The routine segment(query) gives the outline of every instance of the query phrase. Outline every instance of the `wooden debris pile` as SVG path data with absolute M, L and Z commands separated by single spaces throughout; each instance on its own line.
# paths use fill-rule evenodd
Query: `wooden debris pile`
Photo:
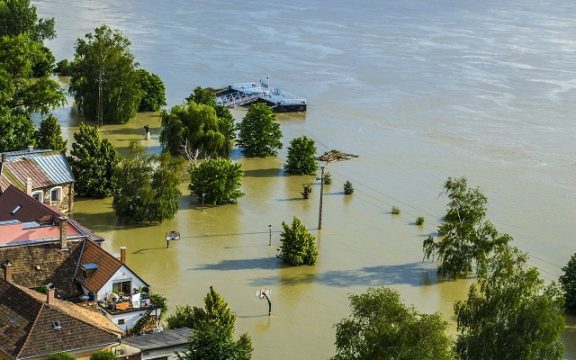
M 332 162 L 346 160 L 350 160 L 350 159 L 359 157 L 359 155 L 344 153 L 338 150 L 333 149 L 331 150 L 326 152 L 317 158 L 317 160 L 327 162 Z

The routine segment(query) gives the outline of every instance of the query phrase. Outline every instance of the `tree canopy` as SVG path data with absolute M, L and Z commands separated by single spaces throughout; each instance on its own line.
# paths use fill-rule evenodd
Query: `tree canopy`
M 564 273 L 559 280 L 565 296 L 565 304 L 568 311 L 572 313 L 576 313 L 576 253 L 572 255 L 572 256 L 566 266 L 561 269 L 565 272 Z
M 27 146 L 35 144 L 35 130 L 34 125 L 28 115 L 19 113 L 17 112 L 13 113 L 6 109 L 0 107 L 0 152 L 15 151 L 25 149 Z
M 5 36 L 15 36 L 25 33 L 29 33 L 32 39 L 38 42 L 55 38 L 56 34 L 54 28 L 55 23 L 53 18 L 46 19 L 37 17 L 37 10 L 35 6 L 31 5 L 30 0 L 2 0 L 0 3 L 0 37 Z
M 85 124 L 81 124 L 79 130 L 74 135 L 75 142 L 72 145 L 70 162 L 75 178 L 75 192 L 82 197 L 103 198 L 112 195 L 115 186 L 113 178 L 115 168 L 119 160 L 118 154 L 110 142 L 106 139 L 101 139 L 99 131 L 96 127 Z
M 152 157 L 147 155 L 142 152 L 135 152 L 121 161 L 116 168 L 114 176 L 115 188 L 113 202 L 113 208 L 116 215 L 123 221 L 130 223 L 154 223 L 173 218 L 178 210 L 179 200 L 181 194 L 178 188 L 179 180 L 177 173 L 178 167 L 169 155 L 165 155 L 158 161 Z
M 369 288 L 366 293 L 350 296 L 351 315 L 336 324 L 336 355 L 331 359 L 336 360 L 370 360 L 374 359 L 391 360 L 433 360 L 454 359 L 451 340 L 446 334 L 447 324 L 438 314 L 423 314 L 403 304 L 397 291 L 387 288 Z
M 291 226 L 282 221 L 283 232 L 281 234 L 281 243 L 278 256 L 283 262 L 292 266 L 307 265 L 315 265 L 318 255 L 318 250 L 315 237 L 308 231 L 300 219 L 294 217 Z
M 188 351 L 178 356 L 182 359 L 193 360 L 209 359 L 220 360 L 246 360 L 251 358 L 252 347 L 251 338 L 244 332 L 238 341 L 233 340 L 236 317 L 222 297 L 211 287 L 204 300 L 204 308 L 186 306 L 177 308 L 176 314 L 170 316 L 167 320 L 168 326 L 172 328 L 185 326 L 192 329 Z
M 138 111 L 158 111 L 161 107 L 166 105 L 165 88 L 164 84 L 158 75 L 149 72 L 143 69 L 137 69 L 136 73 L 138 77 L 139 86 L 141 90 L 141 99 L 138 107 Z
M 317 151 L 314 140 L 304 136 L 298 137 L 292 140 L 288 149 L 288 156 L 287 161 L 284 167 L 285 171 L 292 174 L 301 175 L 315 175 L 318 165 L 316 158 L 316 151 Z
M 199 165 L 192 164 L 189 171 L 191 180 L 189 187 L 192 195 L 198 198 L 204 197 L 204 201 L 215 205 L 229 203 L 234 203 L 245 194 L 240 189 L 242 178 L 244 174 L 241 168 L 240 164 L 236 164 L 227 159 L 219 158 L 217 159 L 210 159 L 202 161 Z
M 560 289 L 554 284 L 545 286 L 536 268 L 526 268 L 527 256 L 515 248 L 505 247 L 490 259 L 490 266 L 481 272 L 479 283 L 471 286 L 466 301 L 456 303 L 455 310 L 459 335 L 456 344 L 456 350 L 460 359 L 466 360 L 485 359 L 514 360 L 543 360 L 562 359 L 563 345 L 560 337 L 565 324 L 562 314 L 563 300 Z
M 238 136 L 237 143 L 242 149 L 245 155 L 250 156 L 264 157 L 277 155 L 277 151 L 283 147 L 281 142 L 282 134 L 280 127 L 275 115 L 269 107 L 264 103 L 256 103 L 251 105 L 247 113 L 238 126 Z
M 116 360 L 118 359 L 114 353 L 110 351 L 104 350 L 93 352 L 89 359 L 92 360 Z
M 58 121 L 54 115 L 50 115 L 41 121 L 38 131 L 36 133 L 36 146 L 41 149 L 48 149 L 57 150 L 65 153 L 67 141 L 63 140 L 60 125 Z
M 512 239 L 508 234 L 499 234 L 495 227 L 485 219 L 487 208 L 487 199 L 478 188 L 470 189 L 465 178 L 448 178 L 444 186 L 449 199 L 447 211 L 438 229 L 439 242 L 434 242 L 433 238 L 428 238 L 423 245 L 425 258 L 432 258 L 437 255 L 439 263 L 439 272 L 451 278 L 460 278 L 472 271 L 475 264 L 478 270 L 487 265 L 487 260 L 491 254 L 509 243 Z
M 99 87 L 101 85 L 101 99 L 103 119 L 103 123 L 125 123 L 135 116 L 141 97 L 139 77 L 136 71 L 136 64 L 133 56 L 130 51 L 130 41 L 118 31 L 110 29 L 106 24 L 95 29 L 93 33 L 86 34 L 84 39 L 78 39 L 76 43 L 73 70 L 70 86 L 70 91 L 74 96 L 78 108 L 87 120 L 98 121 Z

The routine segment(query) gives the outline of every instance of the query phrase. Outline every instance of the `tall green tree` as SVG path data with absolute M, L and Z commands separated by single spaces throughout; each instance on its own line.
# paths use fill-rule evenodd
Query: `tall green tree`
M 181 194 L 178 188 L 179 180 L 177 174 L 178 168 L 172 159 L 166 156 L 158 160 L 151 156 L 147 155 L 142 151 L 137 151 L 121 161 L 116 168 L 114 176 L 115 189 L 113 201 L 113 208 L 116 215 L 122 220 L 128 223 L 154 223 L 173 218 L 178 210 L 179 200 Z
M 283 231 L 281 234 L 281 244 L 278 256 L 283 262 L 292 266 L 307 265 L 313 265 L 316 263 L 318 255 L 318 250 L 315 237 L 308 231 L 300 219 L 294 217 L 291 226 L 288 225 L 284 222 L 282 222 Z
M 506 246 L 512 239 L 508 234 L 499 234 L 491 222 L 485 219 L 487 208 L 487 197 L 480 192 L 479 188 L 469 189 L 466 178 L 448 179 L 443 187 L 448 195 L 449 201 L 446 214 L 438 229 L 439 242 L 435 242 L 431 237 L 423 242 L 424 256 L 429 259 L 437 256 L 439 263 L 439 272 L 451 278 L 462 278 L 472 271 L 474 265 L 480 270 L 487 265 L 488 258 L 499 249 Z
M 456 348 L 459 358 L 464 360 L 487 359 L 512 360 L 545 360 L 562 359 L 563 345 L 560 337 L 565 325 L 564 317 L 562 316 L 563 298 L 560 290 L 555 284 L 545 285 L 536 268 L 526 268 L 527 256 L 515 248 L 505 247 L 490 260 L 490 266 L 480 273 L 479 283 L 471 286 L 466 301 L 456 303 L 455 310 L 457 318 L 458 334 Z
M 237 143 L 242 149 L 244 153 L 248 156 L 264 157 L 277 155 L 277 151 L 283 147 L 281 142 L 282 134 L 280 127 L 275 115 L 269 107 L 263 103 L 254 103 L 249 109 L 242 121 L 238 126 L 238 136 Z
M 52 114 L 42 120 L 39 127 L 38 131 L 36 133 L 36 147 L 43 149 L 48 149 L 57 150 L 66 153 L 66 146 L 67 142 L 62 138 L 61 128 L 59 123 L 55 116 Z
M 138 111 L 158 111 L 161 107 L 166 105 L 165 88 L 164 84 L 158 75 L 149 72 L 143 69 L 138 69 L 136 71 L 142 96 L 138 107 Z
M 72 145 L 71 156 L 69 160 L 75 177 L 75 192 L 82 197 L 103 198 L 112 195 L 115 187 L 113 174 L 116 166 L 119 161 L 119 155 L 110 142 L 106 139 L 101 139 L 99 131 L 96 127 L 85 124 L 81 124 L 79 130 L 74 135 L 75 142 Z
M 222 297 L 212 287 L 204 299 L 205 304 L 204 308 L 192 307 L 194 308 L 187 307 L 186 318 L 175 321 L 173 316 L 167 319 L 168 323 L 183 325 L 191 328 L 190 343 L 188 351 L 178 355 L 180 359 L 193 360 L 207 359 L 222 360 L 246 360 L 251 358 L 252 347 L 251 339 L 246 333 L 242 334 L 239 340 L 234 340 L 234 333 L 236 317 Z
M 0 37 L 5 36 L 15 36 L 25 33 L 29 33 L 32 39 L 38 42 L 55 38 L 56 34 L 54 28 L 55 23 L 53 18 L 44 19 L 37 16 L 37 8 L 30 3 L 30 0 L 2 0 L 0 3 Z
M 189 171 L 191 180 L 189 187 L 188 187 L 192 194 L 198 198 L 203 198 L 208 203 L 217 204 L 234 203 L 245 194 L 240 189 L 242 178 L 244 174 L 240 166 L 227 159 L 219 158 L 217 159 L 210 159 L 203 161 L 198 165 L 192 164 Z
M 217 104 L 215 93 L 210 89 L 206 88 L 196 87 L 191 95 L 185 99 L 189 102 L 193 101 L 199 104 L 204 104 L 213 107 L 219 120 L 219 130 L 224 136 L 226 140 L 224 154 L 227 154 L 232 148 L 236 135 L 236 128 L 233 115 L 228 108 Z
M 304 136 L 292 140 L 288 149 L 288 157 L 284 168 L 286 172 L 297 175 L 315 175 L 318 166 L 316 158 L 316 151 L 317 151 L 314 140 Z
M 192 101 L 182 105 L 176 105 L 168 112 L 164 111 L 162 114 L 162 128 L 160 139 L 163 149 L 169 152 L 173 155 L 179 155 L 183 153 L 198 151 L 202 156 L 224 155 L 228 149 L 227 144 L 228 141 L 227 136 L 223 131 L 223 124 L 222 119 L 218 117 L 214 108 L 209 105 L 197 103 Z
M 564 274 L 560 277 L 559 281 L 564 292 L 566 309 L 572 313 L 576 313 L 576 253 L 572 255 L 572 256 L 566 266 L 562 268 Z
M 28 115 L 16 112 L 12 112 L 5 108 L 0 108 L 0 152 L 4 152 L 22 150 L 27 148 L 27 146 L 35 144 L 35 131 L 34 124 Z
M 18 35 L 0 37 L 0 106 L 12 111 L 28 114 L 35 112 L 47 113 L 55 107 L 63 105 L 65 101 L 65 95 L 59 84 L 47 76 L 35 77 L 34 68 L 39 63 L 49 62 L 48 55 L 41 44 L 31 39 L 28 33 Z
M 130 41 L 118 31 L 110 29 L 106 24 L 95 29 L 93 33 L 86 34 L 84 39 L 78 39 L 76 43 L 73 70 L 70 86 L 70 91 L 74 96 L 77 106 L 86 119 L 93 121 L 98 120 L 99 92 L 102 106 L 103 119 L 104 123 L 125 123 L 135 116 L 141 97 L 139 77 L 136 71 L 136 64 L 133 56 L 130 51 Z
M 438 314 L 423 314 L 403 304 L 397 291 L 387 288 L 369 288 L 364 294 L 350 296 L 351 315 L 336 324 L 336 355 L 331 359 L 336 360 L 370 360 L 374 359 L 389 360 L 442 360 L 455 359 L 452 349 L 451 338 L 446 334 L 447 324 Z

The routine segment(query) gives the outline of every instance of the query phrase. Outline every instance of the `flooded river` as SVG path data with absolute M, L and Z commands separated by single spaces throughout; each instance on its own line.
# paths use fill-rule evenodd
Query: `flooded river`
M 187 183 L 182 184 L 183 195 L 177 217 L 158 226 L 130 227 L 116 225 L 110 201 L 77 200 L 74 217 L 107 239 L 105 246 L 114 253 L 123 245 L 128 247 L 128 264 L 169 299 L 171 310 L 178 304 L 200 305 L 210 285 L 215 286 L 238 316 L 237 327 L 254 338 L 254 359 L 326 359 L 334 353 L 334 324 L 349 313 L 347 295 L 364 291 L 368 286 L 388 286 L 398 290 L 406 302 L 425 312 L 439 311 L 450 323 L 454 335 L 453 302 L 465 298 L 469 281 L 438 282 L 433 264 L 422 263 L 422 240 L 435 229 L 448 201 L 440 192 L 447 176 L 466 176 L 471 184 L 480 186 L 489 199 L 489 217 L 500 231 L 513 235 L 515 245 L 528 253 L 546 281 L 556 280 L 576 247 L 573 228 L 576 217 L 576 61 L 575 2 L 556 0 L 543 1 L 524 0 L 469 2 L 411 0 L 402 2 L 361 0 L 352 2 L 316 1 L 265 2 L 207 1 L 36 1 L 40 16 L 55 16 L 58 38 L 49 43 L 58 60 L 73 57 L 75 39 L 104 23 L 121 30 L 131 41 L 134 55 L 143 68 L 158 74 L 165 81 L 169 105 L 179 104 L 197 86 L 218 86 L 270 77 L 272 85 L 308 98 L 308 114 L 280 115 L 285 147 L 293 137 L 306 135 L 315 139 L 320 152 L 335 148 L 360 155 L 358 159 L 328 165 L 335 182 L 325 188 L 322 231 L 317 231 L 319 186 L 313 177 L 286 176 L 282 171 L 286 150 L 277 158 L 246 159 L 236 150 L 232 155 L 246 171 L 242 189 L 246 194 L 237 205 L 204 208 L 186 192 Z M 297 215 L 318 236 L 321 256 L 315 267 L 283 268 L 275 258 L 281 222 L 290 220 Z M 106 126 L 102 132 L 121 150 L 137 138 L 152 152 L 158 152 L 159 117 L 155 114 L 141 114 L 126 126 Z M 78 125 L 69 106 L 55 111 L 69 138 Z M 569 319 L 571 326 L 565 334 L 566 358 L 576 358 L 576 320 Z M 272 317 L 267 317 L 267 303 L 254 297 L 258 288 L 272 288 Z M 163 236 L 172 229 L 183 235 L 167 249 Z M 301 186 L 313 183 L 312 199 L 300 200 Z M 350 197 L 343 196 L 342 185 L 349 179 L 357 191 Z M 145 124 L 152 126 L 153 139 L 142 141 Z M 426 218 L 423 228 L 413 225 L 418 215 Z M 390 215 L 392 205 L 401 208 L 401 216 Z M 245 113 L 238 109 L 235 114 L 238 119 Z

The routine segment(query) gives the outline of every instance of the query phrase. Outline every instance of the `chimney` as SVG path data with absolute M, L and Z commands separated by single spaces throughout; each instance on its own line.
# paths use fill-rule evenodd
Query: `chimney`
M 2 153 L 1 156 L 1 161 L 2 163 L 7 162 L 8 157 L 6 153 Z
M 120 260 L 122 264 L 126 264 L 126 248 L 125 246 L 121 246 L 120 249 Z
M 4 264 L 2 265 L 4 272 L 4 278 L 6 282 L 13 283 L 12 265 L 9 260 L 6 260 Z
M 60 240 L 62 250 L 68 250 L 67 245 L 67 240 L 68 242 L 67 235 L 67 230 L 68 220 L 66 216 L 62 216 L 60 217 L 59 218 Z
M 28 178 L 27 176 L 25 186 L 25 191 L 27 195 L 31 196 L 32 194 L 32 180 L 29 176 Z
M 54 303 L 55 295 L 55 287 L 51 284 L 50 283 L 47 287 L 47 294 L 46 303 L 48 304 L 52 304 Z
M 28 145 L 28 152 L 32 152 L 34 148 L 34 146 L 32 145 Z

